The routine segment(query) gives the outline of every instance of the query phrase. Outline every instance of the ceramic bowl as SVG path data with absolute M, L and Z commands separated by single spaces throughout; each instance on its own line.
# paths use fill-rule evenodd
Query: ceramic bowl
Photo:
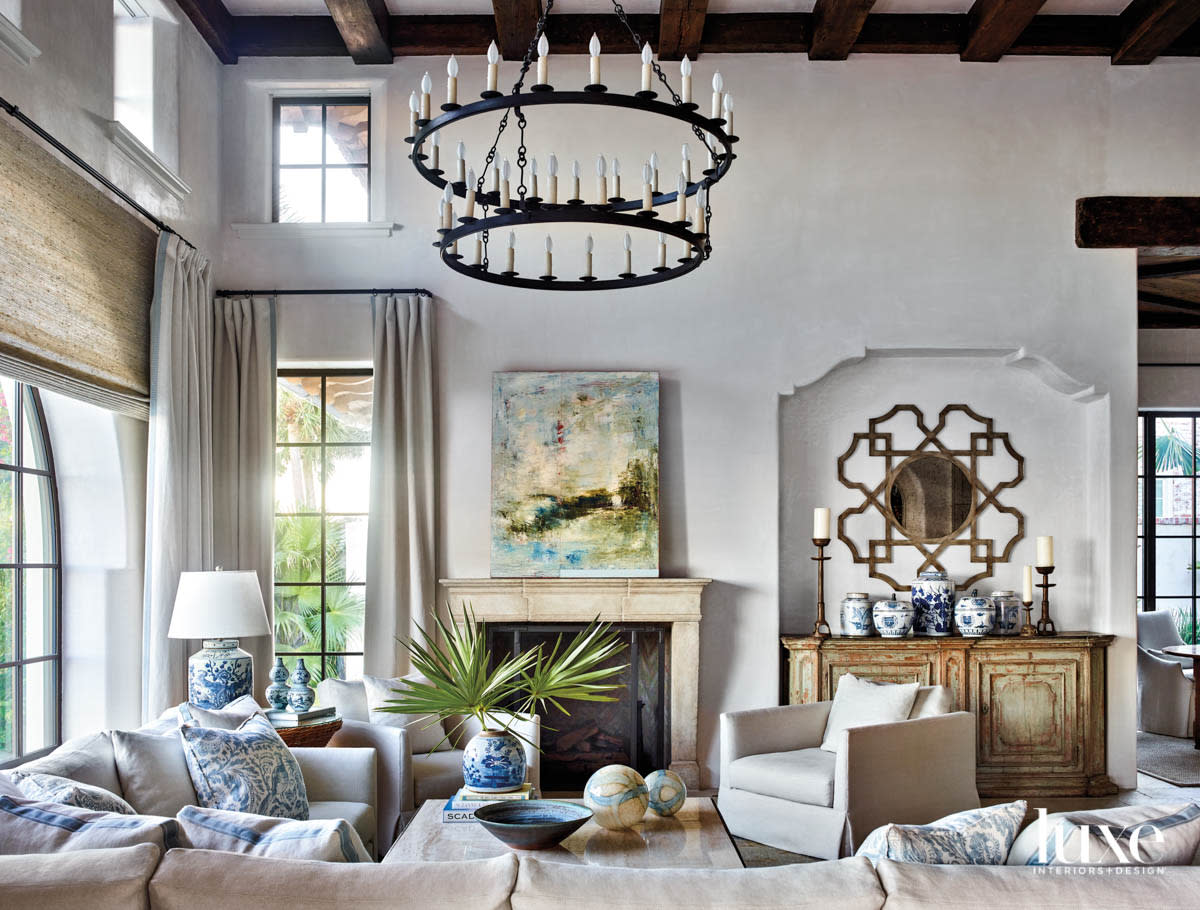
M 557 800 L 507 800 L 490 804 L 475 810 L 475 818 L 488 832 L 511 848 L 526 850 L 548 849 L 554 847 L 589 820 L 593 813 L 585 806 L 570 802 Z

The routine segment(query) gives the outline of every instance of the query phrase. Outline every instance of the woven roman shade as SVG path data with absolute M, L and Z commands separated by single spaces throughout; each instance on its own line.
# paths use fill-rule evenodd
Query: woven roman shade
M 0 121 L 0 373 L 122 412 L 146 417 L 149 392 L 149 316 L 153 293 L 157 231 L 116 202 L 10 122 Z

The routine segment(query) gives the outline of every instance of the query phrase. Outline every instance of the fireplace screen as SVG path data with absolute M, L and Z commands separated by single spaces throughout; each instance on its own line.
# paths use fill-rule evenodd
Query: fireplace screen
M 628 646 L 610 664 L 627 666 L 615 680 L 621 688 L 613 692 L 614 702 L 565 702 L 569 715 L 552 707 L 542 719 L 542 761 L 541 780 L 543 792 L 581 791 L 591 773 L 608 764 L 628 764 L 644 774 L 668 766 L 667 687 L 669 627 L 640 623 L 614 626 Z M 487 624 L 488 644 L 496 659 L 511 653 L 522 653 L 543 644 L 549 649 L 560 634 L 565 643 L 586 626 L 579 624 Z

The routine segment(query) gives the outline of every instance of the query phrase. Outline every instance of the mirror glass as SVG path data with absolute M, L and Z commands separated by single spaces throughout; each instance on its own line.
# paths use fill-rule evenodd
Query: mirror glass
M 931 540 L 942 538 L 956 533 L 969 518 L 972 499 L 972 485 L 966 471 L 958 462 L 951 459 L 923 453 L 905 461 L 896 473 L 888 491 L 889 507 L 898 525 L 910 539 Z

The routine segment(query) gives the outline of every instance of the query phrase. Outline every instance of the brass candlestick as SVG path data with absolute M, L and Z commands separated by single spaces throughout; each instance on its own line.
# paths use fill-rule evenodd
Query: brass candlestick
M 1054 570 L 1055 566 L 1035 567 L 1035 569 L 1044 579 L 1036 586 L 1042 590 L 1042 613 L 1036 627 L 1037 634 L 1041 636 L 1053 636 L 1057 634 L 1055 626 L 1049 615 L 1049 589 L 1056 586 L 1048 580 Z
M 824 549 L 830 542 L 830 538 L 813 538 L 813 543 L 817 548 L 817 555 L 810 558 L 817 563 L 817 616 L 812 636 L 823 639 L 831 636 L 831 630 L 826 620 L 825 615 L 823 576 L 823 563 L 831 558 L 824 555 Z
M 1023 601 L 1023 609 L 1025 613 L 1025 621 L 1019 631 L 1019 637 L 1033 637 L 1037 635 L 1037 628 L 1032 624 L 1031 617 L 1033 600 Z

